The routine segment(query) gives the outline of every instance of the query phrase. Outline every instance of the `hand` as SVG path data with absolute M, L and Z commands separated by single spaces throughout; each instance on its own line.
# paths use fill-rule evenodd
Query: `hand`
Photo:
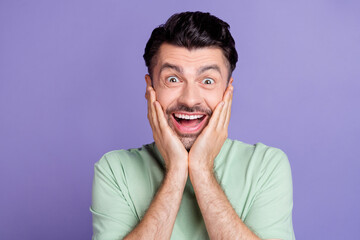
M 172 129 L 169 126 L 164 113 L 160 104 L 156 99 L 155 91 L 148 82 L 145 98 L 146 97 L 148 104 L 148 119 L 150 123 L 152 129 L 153 135 L 156 145 L 165 161 L 166 169 L 167 172 L 172 171 L 179 171 L 183 173 L 187 176 L 188 170 L 188 153 L 179 139 Z
M 217 105 L 209 121 L 208 125 L 204 129 L 194 143 L 189 153 L 189 171 L 196 170 L 196 171 L 212 173 L 214 160 L 220 151 L 220 150 L 228 136 L 228 128 L 231 112 L 231 108 L 233 92 L 233 86 L 230 82 L 224 94 L 223 100 Z

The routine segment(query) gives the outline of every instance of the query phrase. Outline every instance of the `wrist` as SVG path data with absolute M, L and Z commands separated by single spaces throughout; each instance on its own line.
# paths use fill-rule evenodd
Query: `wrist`
M 181 185 L 185 185 L 188 175 L 188 168 L 186 167 L 173 167 L 166 169 L 165 178 L 172 182 L 172 183 Z
M 196 166 L 198 167 L 189 168 L 189 175 L 191 182 L 196 184 L 198 181 L 200 184 L 203 183 L 208 182 L 215 178 L 215 175 L 212 167 L 204 167 Z
M 191 161 L 190 159 L 189 164 L 189 176 L 190 174 L 195 175 L 200 175 L 198 174 L 205 175 L 209 175 L 213 174 L 213 170 L 214 164 L 213 166 L 213 161 L 209 162 L 204 160 L 202 161 Z

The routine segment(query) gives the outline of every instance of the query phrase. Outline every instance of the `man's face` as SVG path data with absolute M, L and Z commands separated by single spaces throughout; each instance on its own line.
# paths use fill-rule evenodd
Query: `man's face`
M 217 105 L 222 99 L 227 86 L 229 72 L 227 65 L 227 61 L 220 48 L 212 48 L 208 47 L 189 50 L 186 48 L 163 43 L 160 48 L 156 59 L 157 61 L 153 69 L 153 86 L 156 93 L 157 100 L 161 105 L 163 109 L 169 125 L 178 136 L 186 149 L 189 150 L 198 136 L 207 125 L 213 111 Z M 147 74 L 146 79 L 149 85 L 151 80 Z

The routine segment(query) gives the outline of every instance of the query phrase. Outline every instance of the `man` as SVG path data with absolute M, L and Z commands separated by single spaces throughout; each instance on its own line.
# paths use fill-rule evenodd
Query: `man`
M 294 239 L 292 223 L 292 184 L 290 167 L 286 155 L 280 150 L 260 143 L 253 145 L 227 139 L 233 93 L 232 76 L 237 60 L 235 43 L 229 31 L 229 25 L 221 20 L 207 13 L 195 12 L 186 12 L 173 15 L 167 22 L 154 30 L 146 46 L 144 57 L 149 73 L 145 77 L 147 86 L 146 97 L 148 104 L 148 118 L 152 129 L 155 142 L 136 149 L 112 151 L 104 155 L 96 165 L 93 187 L 93 203 L 91 209 L 93 216 L 94 239 L 256 239 Z

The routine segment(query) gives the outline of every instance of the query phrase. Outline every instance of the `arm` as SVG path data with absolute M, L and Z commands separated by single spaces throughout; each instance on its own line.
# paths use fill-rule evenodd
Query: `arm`
M 210 238 L 211 239 L 260 239 L 253 233 L 249 229 L 241 220 L 231 205 L 212 172 L 208 171 L 203 171 L 198 169 L 190 171 L 190 178 L 193 185 L 197 200 L 203 216 Z
M 148 101 L 148 118 L 153 131 L 154 140 L 160 152 L 164 159 L 166 167 L 166 173 L 162 184 L 144 217 L 138 225 L 125 239 L 170 239 L 172 231 L 180 205 L 182 197 L 188 174 L 188 154 L 181 142 L 172 131 L 168 125 L 161 107 L 155 98 L 155 93 L 151 86 L 150 80 L 147 78 L 147 90 L 146 97 Z
M 144 217 L 135 229 L 130 233 L 123 239 L 170 239 L 170 238 L 177 213 L 179 209 L 186 180 L 185 174 L 173 171 L 169 171 L 165 176 L 162 184 Z

